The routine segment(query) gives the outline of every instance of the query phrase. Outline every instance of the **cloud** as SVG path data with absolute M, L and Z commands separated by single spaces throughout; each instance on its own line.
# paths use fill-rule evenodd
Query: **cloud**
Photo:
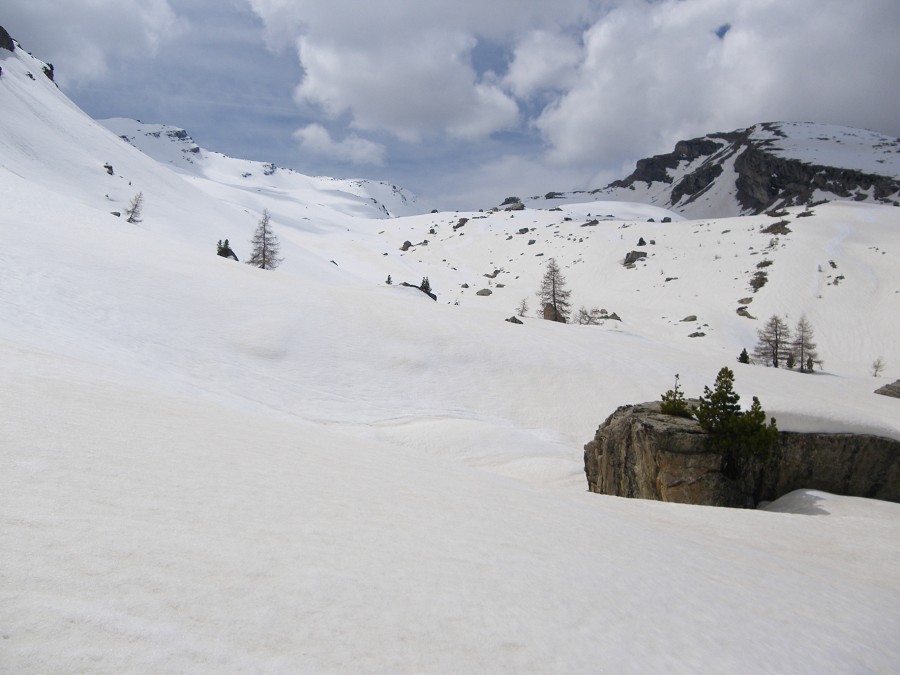
M 185 21 L 179 19 L 167 0 L 93 0 L 89 2 L 48 3 L 20 0 L 3 7 L 3 24 L 13 37 L 23 43 L 23 47 L 39 56 L 42 60 L 54 62 L 62 66 L 57 71 L 57 78 L 62 85 L 82 84 L 104 79 L 110 75 L 110 63 L 138 59 L 153 55 L 167 41 L 182 35 L 188 28 Z
M 328 130 L 318 124 L 310 124 L 295 131 L 294 136 L 300 143 L 303 149 L 314 154 L 345 162 L 350 162 L 354 164 L 366 164 L 379 166 L 384 164 L 385 148 L 384 146 L 352 134 L 341 141 L 333 140 Z
M 726 131 L 764 121 L 799 120 L 866 126 L 890 133 L 899 132 L 896 113 L 900 99 L 897 87 L 885 87 L 884 73 L 893 71 L 900 60 L 896 36 L 900 23 L 894 0 L 873 0 L 853 5 L 837 0 L 793 0 L 789 2 L 734 0 L 664 0 L 653 3 L 622 3 L 583 32 L 584 52 L 572 85 L 538 115 L 534 123 L 550 146 L 548 159 L 558 164 L 616 163 L 669 149 L 677 139 L 718 131 Z

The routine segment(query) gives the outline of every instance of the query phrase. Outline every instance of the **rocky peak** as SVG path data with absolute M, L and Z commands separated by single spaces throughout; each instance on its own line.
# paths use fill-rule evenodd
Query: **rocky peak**
M 833 199 L 895 203 L 900 199 L 900 140 L 867 131 L 826 125 L 791 123 L 762 123 L 749 128 L 677 142 L 672 152 L 638 160 L 633 174 L 591 193 L 601 198 L 651 202 L 694 217 L 720 217 L 754 214 L 788 206 L 806 206 Z
M 4 49 L 10 51 L 15 51 L 15 42 L 6 30 L 0 25 L 0 49 Z

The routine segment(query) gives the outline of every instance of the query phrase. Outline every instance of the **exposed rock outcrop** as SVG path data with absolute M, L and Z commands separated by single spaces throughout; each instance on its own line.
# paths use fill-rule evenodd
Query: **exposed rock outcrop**
M 713 133 L 701 138 L 678 142 L 673 152 L 638 160 L 633 174 L 591 193 L 622 199 L 634 199 L 630 196 L 639 186 L 650 190 L 654 202 L 680 212 L 722 217 L 745 214 L 758 214 L 783 207 L 814 204 L 817 200 L 846 199 L 892 203 L 900 199 L 900 176 L 894 156 L 900 140 L 858 130 L 844 129 L 845 138 L 827 136 L 833 132 L 828 127 L 775 122 L 758 124 L 748 128 L 725 133 Z M 847 141 L 861 144 L 863 135 L 880 158 L 878 162 L 883 166 L 864 170 L 825 165 L 810 161 L 811 157 L 833 155 L 840 158 Z M 806 153 L 806 159 L 791 158 L 790 152 L 797 152 L 796 145 L 810 147 L 813 142 L 821 149 L 834 148 L 836 152 Z M 720 197 L 709 200 L 710 206 L 701 205 L 701 196 L 716 193 Z M 820 127 L 822 136 L 804 139 L 803 134 L 815 135 Z M 779 148 L 783 145 L 792 149 L 786 153 Z M 732 201 L 733 207 L 727 208 L 727 201 Z
M 736 479 L 727 478 L 721 471 L 721 456 L 707 448 L 707 437 L 696 420 L 663 415 L 657 401 L 618 408 L 599 428 L 594 439 L 585 446 L 584 461 L 589 490 L 604 494 L 694 504 L 753 508 L 759 501 L 771 501 L 796 489 L 815 489 L 838 494 L 900 502 L 900 442 L 870 435 L 781 433 L 767 461 L 746 461 Z
M 6 30 L 0 25 L 0 49 L 4 49 L 10 51 L 15 51 L 15 42 Z
M 890 384 L 885 385 L 877 389 L 874 393 L 897 398 L 900 398 L 900 380 L 896 380 L 896 381 Z

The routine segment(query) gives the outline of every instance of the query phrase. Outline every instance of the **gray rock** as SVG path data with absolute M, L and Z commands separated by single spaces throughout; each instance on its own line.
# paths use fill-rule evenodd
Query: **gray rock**
M 412 247 L 412 243 L 408 240 L 406 240 L 403 244 L 400 250 L 404 252 L 408 250 Z
M 796 489 L 815 489 L 837 494 L 900 502 L 900 441 L 869 435 L 781 433 L 767 461 L 746 460 L 737 478 L 727 478 L 722 472 L 722 456 L 708 449 L 706 435 L 695 420 L 661 414 L 659 401 L 618 408 L 601 426 L 592 441 L 584 447 L 584 464 L 589 490 L 602 494 L 694 504 L 742 507 L 774 500 Z
M 697 321 L 697 316 L 695 315 L 691 315 L 687 316 L 680 321 L 684 322 L 693 322 Z
M 505 320 L 506 321 L 510 323 L 522 325 L 523 323 L 518 317 L 514 316 L 511 317 Z
M 634 264 L 635 262 L 639 260 L 647 257 L 647 253 L 639 251 L 630 251 L 626 256 L 623 263 L 626 266 Z
M 900 398 L 900 379 L 890 384 L 885 385 L 874 391 L 874 393 L 892 397 L 896 398 Z
M 489 289 L 481 289 L 476 292 L 477 297 L 478 296 L 490 296 L 493 292 Z

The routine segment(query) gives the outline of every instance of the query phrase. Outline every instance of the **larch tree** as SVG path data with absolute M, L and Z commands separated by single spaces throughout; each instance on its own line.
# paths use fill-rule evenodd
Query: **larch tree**
M 278 257 L 279 251 L 279 242 L 271 228 L 269 212 L 266 208 L 251 240 L 252 250 L 251 256 L 246 263 L 264 269 L 274 269 L 284 260 Z
M 566 323 L 571 309 L 569 299 L 570 291 L 566 289 L 565 280 L 555 259 L 551 258 L 548 262 L 546 270 L 542 280 L 540 289 L 537 295 L 540 302 L 538 313 L 543 318 L 559 322 Z
M 143 196 L 142 192 L 138 192 L 132 199 L 125 211 L 127 218 L 126 222 L 131 223 L 137 223 L 141 222 L 141 216 L 143 205 Z
M 791 342 L 790 329 L 785 320 L 774 314 L 761 329 L 757 331 L 758 341 L 754 349 L 754 357 L 757 361 L 777 368 L 781 362 L 785 360 L 790 352 Z
M 814 341 L 814 333 L 811 325 L 804 315 L 799 320 L 795 326 L 791 343 L 792 352 L 796 357 L 801 372 L 806 372 L 811 373 L 813 364 L 821 364 L 816 351 L 816 344 Z

